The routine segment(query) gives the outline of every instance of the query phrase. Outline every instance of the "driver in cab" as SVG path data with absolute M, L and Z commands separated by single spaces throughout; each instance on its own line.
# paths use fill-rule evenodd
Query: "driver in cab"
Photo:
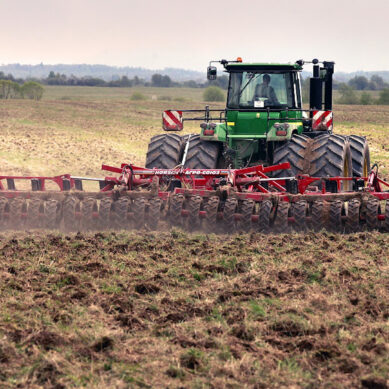
M 280 104 L 278 100 L 274 90 L 272 86 L 269 85 L 271 80 L 271 78 L 269 74 L 263 74 L 262 84 L 257 84 L 255 89 L 254 100 L 254 101 L 258 98 L 265 98 L 268 100 L 268 104 L 271 105 L 278 105 Z

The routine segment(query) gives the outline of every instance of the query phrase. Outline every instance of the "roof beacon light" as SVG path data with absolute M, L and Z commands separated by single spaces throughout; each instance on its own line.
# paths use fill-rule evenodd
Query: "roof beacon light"
M 242 58 L 241 57 L 237 57 L 236 62 L 238 62 L 242 63 Z

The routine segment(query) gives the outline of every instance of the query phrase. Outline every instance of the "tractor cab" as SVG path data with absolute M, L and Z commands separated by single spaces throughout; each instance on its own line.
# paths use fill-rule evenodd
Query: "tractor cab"
M 258 111 L 270 109 L 297 109 L 301 108 L 301 101 L 300 70 L 299 66 L 265 65 L 254 64 L 252 65 L 233 64 L 226 67 L 230 75 L 227 102 L 227 109 L 238 110 L 251 110 Z

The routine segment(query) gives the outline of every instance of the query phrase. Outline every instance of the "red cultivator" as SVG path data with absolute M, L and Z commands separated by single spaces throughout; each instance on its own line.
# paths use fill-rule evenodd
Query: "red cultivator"
M 373 168 L 368 177 L 360 178 L 328 177 L 313 177 L 305 176 L 274 178 L 268 177 L 273 171 L 289 169 L 289 162 L 278 165 L 265 167 L 261 165 L 242 169 L 146 169 L 123 163 L 120 168 L 103 165 L 103 170 L 118 173 L 119 177 L 90 178 L 65 175 L 53 177 L 30 177 L 0 176 L 0 224 L 3 229 L 18 229 L 41 228 L 72 230 L 133 229 L 147 228 L 153 230 L 169 225 L 192 230 L 204 229 L 209 232 L 231 233 L 235 231 L 286 232 L 292 229 L 297 231 L 326 229 L 342 232 L 355 232 L 363 228 L 389 231 L 389 185 L 378 177 L 377 168 Z M 100 192 L 83 191 L 83 181 L 97 181 L 100 187 Z M 18 190 L 15 183 L 31 181 L 31 190 Z M 56 184 L 58 190 L 47 190 L 48 182 Z

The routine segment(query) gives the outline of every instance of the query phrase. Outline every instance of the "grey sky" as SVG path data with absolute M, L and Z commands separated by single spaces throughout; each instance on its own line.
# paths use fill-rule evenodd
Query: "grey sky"
M 337 70 L 347 71 L 364 70 L 389 70 L 389 0 L 331 0 L 313 1 L 301 0 L 233 1 L 229 2 L 218 0 L 168 0 L 164 1 L 136 0 L 0 0 L 1 21 L 0 26 L 0 63 L 96 63 L 123 66 L 141 66 L 153 69 L 171 67 L 204 70 L 210 59 L 232 59 L 241 56 L 245 61 L 286 62 L 317 57 L 322 60 L 335 60 Z

